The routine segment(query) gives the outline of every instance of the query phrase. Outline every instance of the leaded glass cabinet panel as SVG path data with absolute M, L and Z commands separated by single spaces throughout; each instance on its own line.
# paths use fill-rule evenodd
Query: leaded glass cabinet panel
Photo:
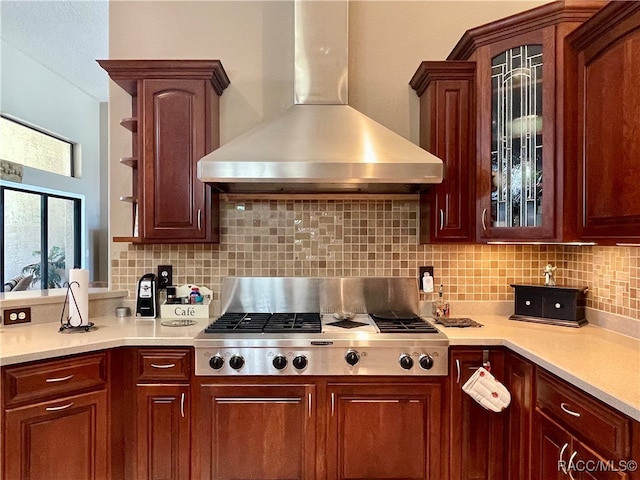
M 492 94 L 491 129 L 491 177 L 492 181 L 491 202 L 491 219 L 493 227 L 531 227 L 540 226 L 542 222 L 542 198 L 544 193 L 542 188 L 543 154 L 542 148 L 543 90 L 543 62 L 542 45 L 533 44 L 520 46 L 505 51 L 492 58 L 491 73 Z

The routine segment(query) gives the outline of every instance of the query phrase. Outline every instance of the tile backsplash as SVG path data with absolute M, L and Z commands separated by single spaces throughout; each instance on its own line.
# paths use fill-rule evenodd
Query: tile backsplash
M 192 283 L 207 286 L 217 293 L 224 276 L 408 276 L 418 278 L 419 266 L 434 266 L 436 287 L 440 282 L 449 301 L 496 301 L 513 299 L 511 283 L 541 284 L 543 267 L 549 262 L 557 266 L 556 278 L 558 285 L 589 286 L 588 307 L 637 319 L 640 318 L 640 248 L 544 245 L 421 245 L 417 244 L 418 204 L 415 200 L 301 200 L 270 199 L 266 200 L 223 201 L 221 207 L 221 243 L 217 245 L 131 245 L 112 258 L 111 289 L 129 289 L 130 297 L 135 294 L 138 278 L 145 272 L 155 272 L 159 264 L 173 264 L 174 284 Z

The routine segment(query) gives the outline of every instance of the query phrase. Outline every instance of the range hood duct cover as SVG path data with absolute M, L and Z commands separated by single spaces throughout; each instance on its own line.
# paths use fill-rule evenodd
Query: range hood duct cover
M 356 110 L 348 105 L 348 1 L 295 1 L 295 46 L 294 105 L 275 119 L 268 120 L 202 158 L 198 163 L 198 178 L 225 192 L 270 192 L 315 193 L 319 192 L 414 193 L 422 191 L 432 184 L 442 182 L 443 164 L 440 159 Z

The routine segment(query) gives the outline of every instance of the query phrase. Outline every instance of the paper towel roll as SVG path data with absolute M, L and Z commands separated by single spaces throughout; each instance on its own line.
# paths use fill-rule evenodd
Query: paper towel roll
M 68 294 L 69 316 L 69 324 L 72 326 L 87 326 L 89 322 L 89 300 L 88 296 L 89 280 L 89 271 L 85 269 L 69 269 L 69 280 L 70 290 Z

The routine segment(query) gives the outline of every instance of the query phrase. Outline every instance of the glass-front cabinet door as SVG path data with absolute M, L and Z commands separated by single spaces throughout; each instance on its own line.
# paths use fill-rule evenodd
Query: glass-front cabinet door
M 541 45 L 524 45 L 503 52 L 492 59 L 491 71 L 492 92 L 491 139 L 491 176 L 492 180 L 491 203 L 491 213 L 492 225 L 496 227 L 532 227 L 541 225 L 543 188 L 542 189 L 543 155 L 542 147 L 543 93 L 542 84 L 543 58 Z
M 491 50 L 487 59 L 490 63 L 485 69 L 484 87 L 480 87 L 486 94 L 479 100 L 486 112 L 491 112 L 481 120 L 482 137 L 481 172 L 479 176 L 480 204 L 479 237 L 488 240 L 537 240 L 552 237 L 554 233 L 553 190 L 553 157 L 555 110 L 553 51 L 548 52 L 541 39 L 503 48 Z

